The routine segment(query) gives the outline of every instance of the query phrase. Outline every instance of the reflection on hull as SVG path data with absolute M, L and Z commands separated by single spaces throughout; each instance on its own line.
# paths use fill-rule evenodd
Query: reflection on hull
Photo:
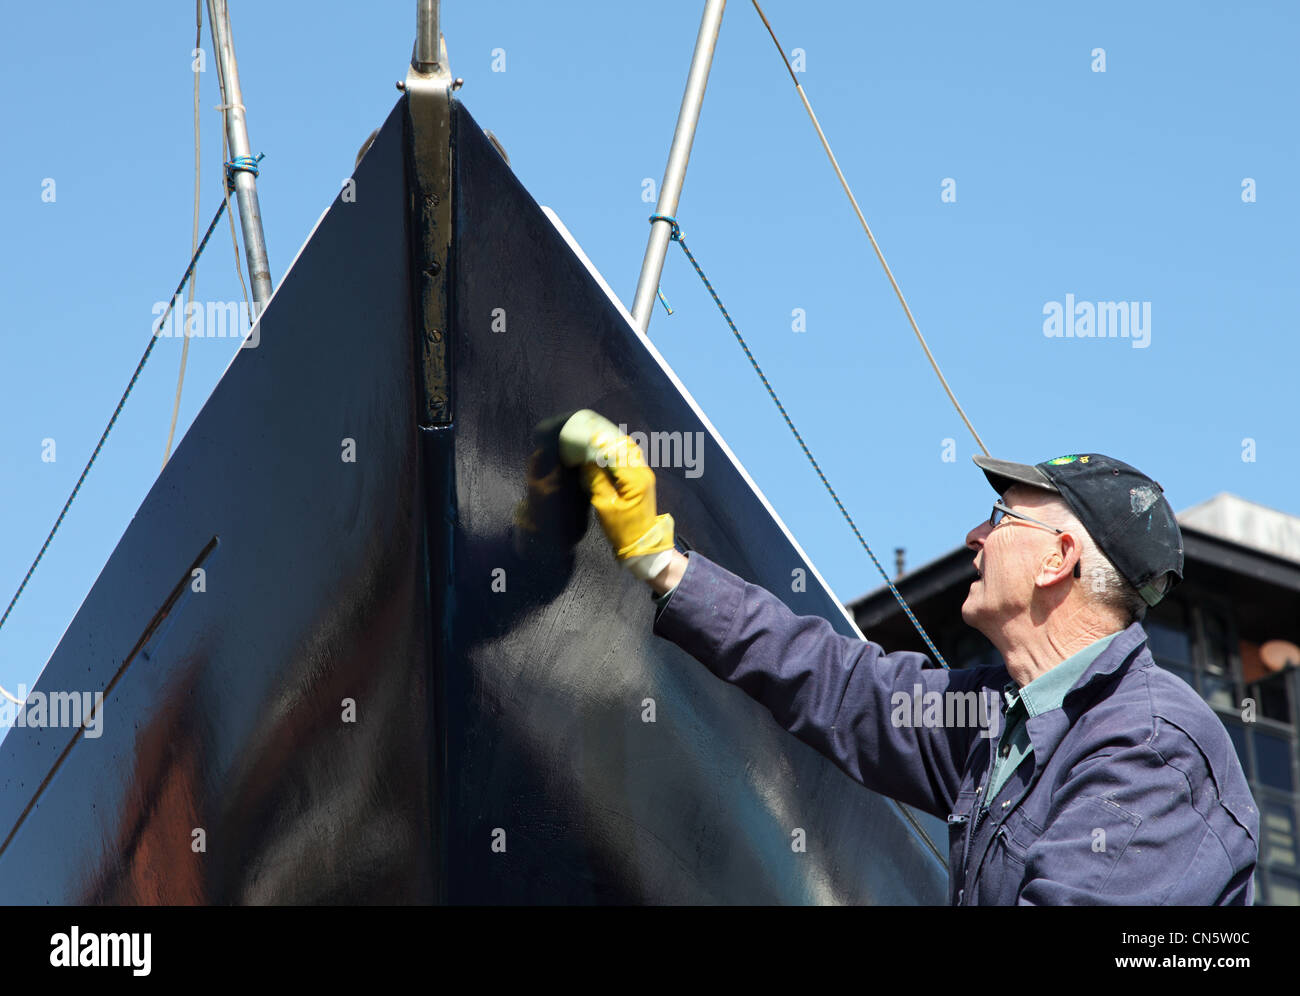
M 597 527 L 566 553 L 518 555 L 511 525 L 536 422 L 558 412 L 589 406 L 634 429 L 703 434 L 698 467 L 658 468 L 658 495 L 685 541 L 718 562 L 851 634 L 853 626 L 679 385 L 459 104 L 451 106 L 454 224 L 448 273 L 450 423 L 422 425 L 425 352 L 416 342 L 407 151 L 411 127 L 399 102 L 356 170 L 356 201 L 334 203 L 262 316 L 259 346 L 240 352 L 150 492 L 42 675 L 37 690 L 104 691 L 100 737 L 69 729 L 14 728 L 0 748 L 0 900 L 9 903 L 676 903 L 943 902 L 947 869 L 903 808 L 866 790 L 775 724 L 763 709 L 652 633 L 649 591 L 615 565 Z M 796 568 L 807 571 L 807 591 L 789 592 Z

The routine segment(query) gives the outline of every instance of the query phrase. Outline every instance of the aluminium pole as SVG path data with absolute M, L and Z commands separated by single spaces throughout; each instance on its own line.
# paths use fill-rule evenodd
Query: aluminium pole
M 417 0 L 417 30 L 412 65 L 417 71 L 427 75 L 436 73 L 440 64 L 440 5 L 439 0 Z
M 659 215 L 675 216 L 686 171 L 723 14 L 726 0 L 706 0 L 704 11 L 655 212 Z M 671 234 L 671 225 L 665 221 L 654 221 L 652 225 L 631 311 L 636 326 L 643 332 L 647 331 Z
M 223 87 L 224 117 L 231 161 L 244 157 L 251 157 L 251 153 L 226 0 L 207 0 L 214 51 Z M 234 170 L 233 181 L 254 301 L 254 322 L 260 316 L 272 294 L 271 278 L 257 192 L 255 175 L 249 170 Z

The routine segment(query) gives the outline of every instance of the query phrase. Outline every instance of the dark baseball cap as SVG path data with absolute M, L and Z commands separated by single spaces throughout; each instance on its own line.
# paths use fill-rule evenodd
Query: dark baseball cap
M 1059 493 L 1115 568 L 1135 587 L 1149 605 L 1155 605 L 1183 576 L 1183 546 L 1180 528 L 1160 485 L 1128 464 L 1101 454 L 1069 454 L 1031 466 L 979 455 L 973 458 L 1000 496 L 1016 483 Z

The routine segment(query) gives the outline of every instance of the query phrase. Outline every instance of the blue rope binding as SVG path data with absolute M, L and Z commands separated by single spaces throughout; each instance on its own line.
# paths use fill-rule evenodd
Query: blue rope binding
M 255 177 L 259 175 L 259 163 L 265 157 L 265 153 L 259 153 L 256 157 L 246 156 L 235 157 L 224 164 L 225 168 L 227 188 L 228 192 L 234 192 L 235 188 L 234 179 L 237 172 L 249 172 Z

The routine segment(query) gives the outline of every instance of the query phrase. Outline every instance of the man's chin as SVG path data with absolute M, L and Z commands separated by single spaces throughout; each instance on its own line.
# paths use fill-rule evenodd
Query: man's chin
M 983 634 L 987 637 L 989 614 L 985 608 L 980 605 L 976 594 L 973 592 L 968 595 L 961 608 L 961 616 L 964 623 Z
M 1000 635 L 1001 627 L 998 617 L 985 606 L 980 606 L 972 594 L 968 596 L 961 609 L 961 616 L 964 623 L 981 634 L 997 647 L 995 636 Z

